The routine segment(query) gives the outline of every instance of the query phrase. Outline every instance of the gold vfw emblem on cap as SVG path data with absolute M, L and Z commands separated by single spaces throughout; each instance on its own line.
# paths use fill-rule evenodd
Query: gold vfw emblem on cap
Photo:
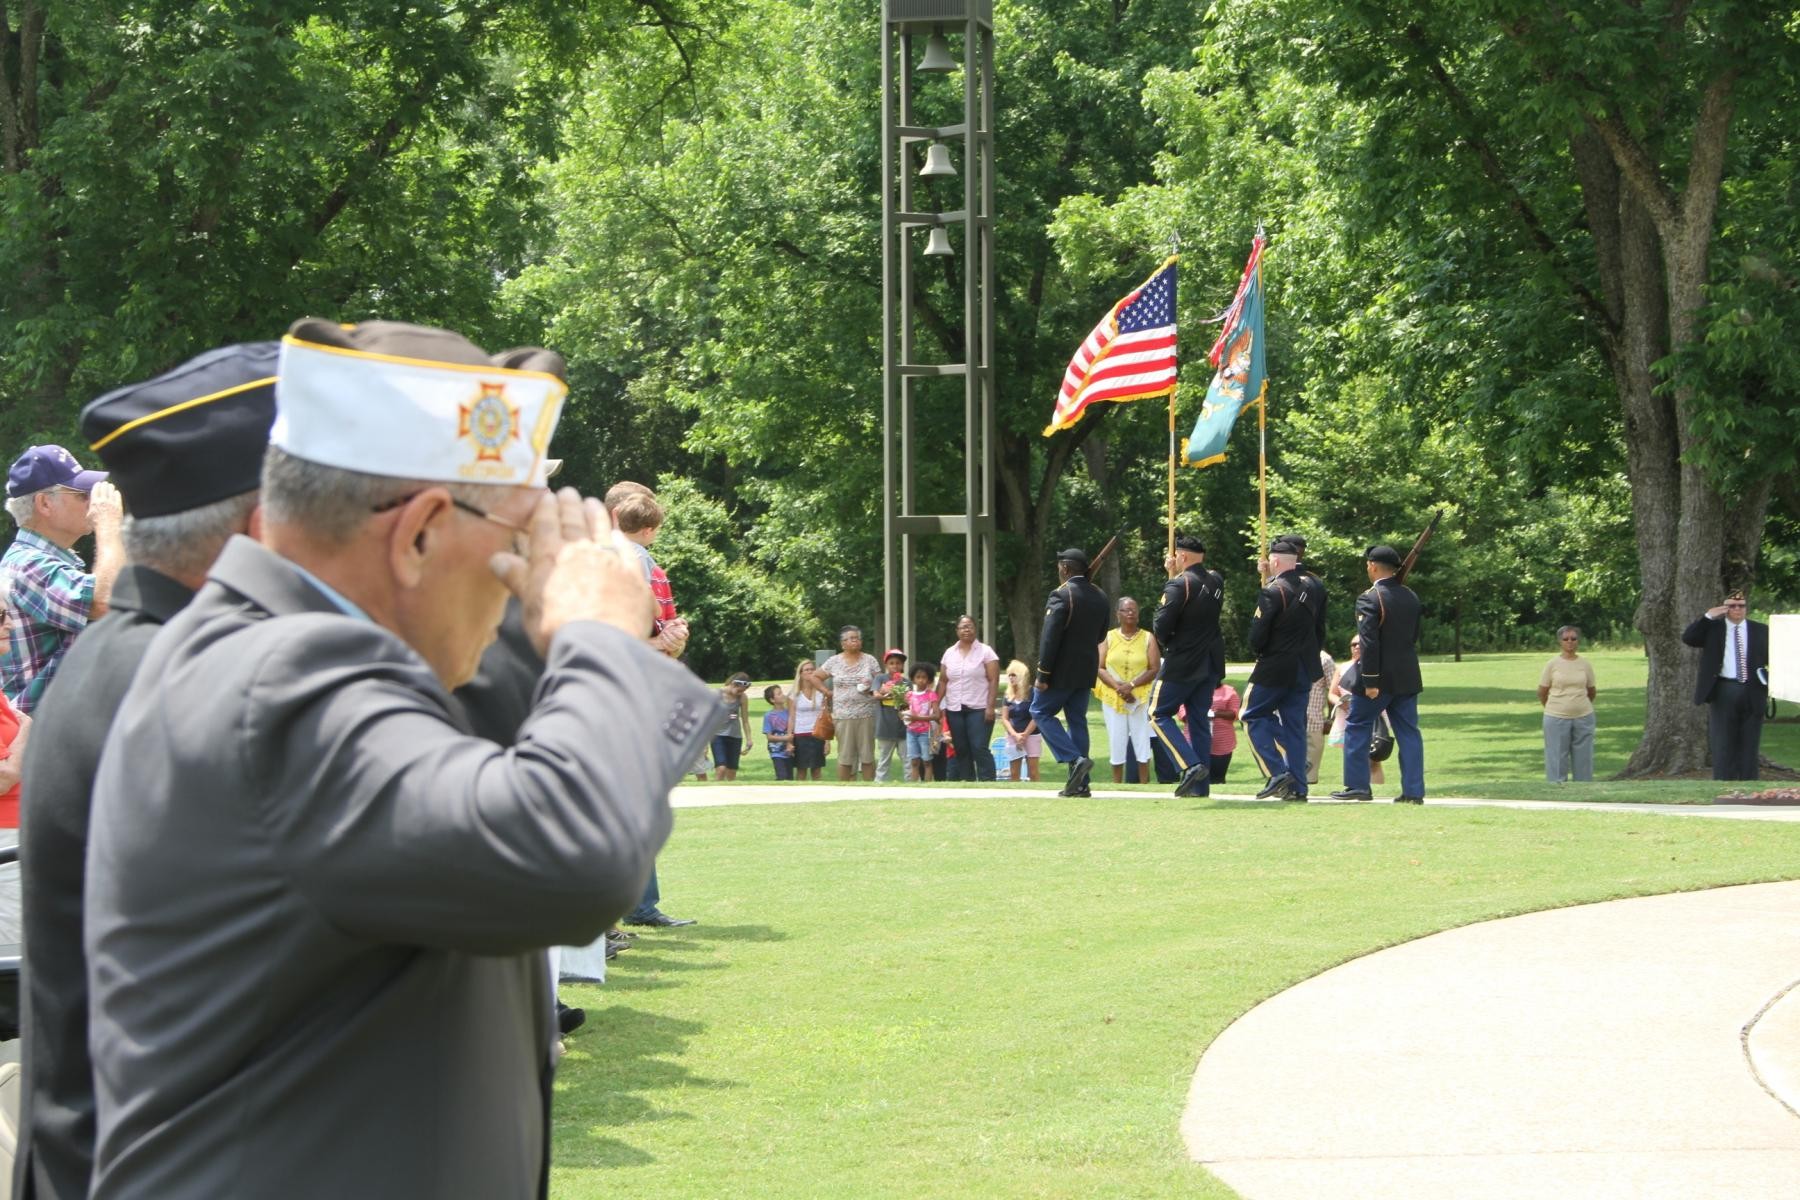
M 519 409 L 505 399 L 505 385 L 501 383 L 481 383 L 478 395 L 471 404 L 459 406 L 459 422 L 458 437 L 471 440 L 477 451 L 475 462 L 501 462 L 507 444 L 519 440 Z

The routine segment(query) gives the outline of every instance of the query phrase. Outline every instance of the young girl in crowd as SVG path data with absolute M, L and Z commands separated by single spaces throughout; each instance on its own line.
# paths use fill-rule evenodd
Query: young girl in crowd
M 818 682 L 817 668 L 809 658 L 797 662 L 794 690 L 788 702 L 788 726 L 793 739 L 795 778 L 802 780 L 820 780 L 825 758 L 825 743 L 814 734 L 815 726 L 828 701 L 828 696 Z
M 1015 659 L 1010 662 L 1006 670 L 1006 698 L 1002 720 L 1009 751 L 1009 777 L 1014 781 L 1025 777 L 1034 782 L 1039 779 L 1039 767 L 1042 751 L 1042 740 L 1030 712 L 1031 692 L 1030 687 L 1031 671 L 1023 662 Z M 1026 771 L 1021 773 L 1022 763 Z
M 933 781 L 933 764 L 934 752 L 932 730 L 942 718 L 939 703 L 941 698 L 932 688 L 934 672 L 928 665 L 916 665 L 911 672 L 911 687 L 906 696 L 906 757 L 911 765 L 911 778 L 916 781 Z

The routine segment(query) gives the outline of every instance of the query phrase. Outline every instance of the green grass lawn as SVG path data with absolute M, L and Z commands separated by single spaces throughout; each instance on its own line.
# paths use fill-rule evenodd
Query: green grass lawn
M 1205 803 L 1148 794 L 1127 799 L 1054 800 L 998 789 L 976 800 L 894 792 L 861 802 L 684 810 L 659 866 L 667 910 L 702 922 L 682 931 L 646 931 L 603 987 L 569 986 L 564 998 L 590 1009 L 559 1074 L 552 1195 L 559 1197 L 1226 1197 L 1231 1192 L 1184 1156 L 1177 1129 L 1189 1078 L 1203 1049 L 1229 1022 L 1262 999 L 1347 958 L 1450 926 L 1549 906 L 1800 875 L 1800 826 L 1639 813 Z M 1443 707 L 1490 705 L 1529 664 L 1505 659 L 1480 665 L 1488 680 L 1437 689 Z M 1493 723 L 1469 747 L 1528 741 L 1529 715 Z M 1601 682 L 1622 692 L 1623 663 L 1610 663 Z M 1609 693 L 1608 720 L 1627 719 Z
M 1594 784 L 1556 786 L 1544 780 L 1541 711 L 1535 696 L 1539 673 L 1553 652 L 1467 656 L 1462 664 L 1443 659 L 1427 660 L 1420 710 L 1426 745 L 1428 794 L 1515 799 L 1705 803 L 1727 789 L 1710 781 L 1608 782 L 1623 767 L 1642 734 L 1647 663 L 1639 650 L 1604 650 L 1586 653 L 1596 671 L 1598 723 Z M 745 757 L 739 780 L 766 783 L 775 779 L 759 733 L 765 706 L 759 684 L 753 689 L 752 726 L 757 745 Z M 1764 726 L 1763 753 L 1788 765 L 1800 766 L 1800 723 L 1781 722 Z M 1096 785 L 1112 787 L 1106 730 L 1096 701 L 1090 715 Z M 1225 790 L 1239 792 L 1261 784 L 1240 726 L 1238 746 Z M 1341 751 L 1327 745 L 1319 786 L 1328 792 L 1342 784 Z M 1389 761 L 1387 788 L 1376 788 L 1377 797 L 1390 797 L 1398 791 L 1398 763 Z M 1060 785 L 1064 770 L 1045 757 L 1041 778 Z M 1233 665 L 1229 681 L 1242 692 L 1249 668 Z M 1781 705 L 1781 716 L 1794 717 L 1793 705 Z M 835 781 L 835 760 L 824 774 Z M 1167 792 L 1168 786 L 1152 785 L 1148 791 Z

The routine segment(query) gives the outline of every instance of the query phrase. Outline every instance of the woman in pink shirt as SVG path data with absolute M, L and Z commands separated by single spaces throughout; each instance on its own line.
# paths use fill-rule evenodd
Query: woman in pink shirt
M 955 753 L 950 765 L 951 779 L 993 781 L 996 775 L 991 746 L 1000 668 L 997 652 L 978 640 L 974 618 L 965 614 L 955 623 L 957 641 L 943 653 L 937 685 Z
M 1212 719 L 1212 734 L 1210 776 L 1210 783 L 1223 783 L 1237 743 L 1235 727 L 1241 708 L 1241 699 L 1238 692 L 1222 680 L 1211 698 L 1209 715 Z

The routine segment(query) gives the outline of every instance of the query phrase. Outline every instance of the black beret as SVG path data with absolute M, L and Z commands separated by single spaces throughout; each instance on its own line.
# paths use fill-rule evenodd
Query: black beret
M 1275 540 L 1270 547 L 1270 553 L 1288 555 L 1297 557 L 1301 554 L 1303 547 L 1295 544 L 1292 540 L 1284 537 Z
M 274 391 L 279 343 L 260 342 L 213 349 L 155 378 L 115 389 L 88 404 L 81 412 L 80 430 L 109 471 L 133 516 L 152 517 L 179 513 L 257 489 L 275 410 Z
M 1175 539 L 1175 548 L 1179 551 L 1202 554 L 1207 552 L 1201 539 L 1193 535 L 1178 535 Z
M 1069 562 L 1079 567 L 1081 572 L 1085 572 L 1089 569 L 1090 561 L 1088 555 L 1082 550 L 1078 548 L 1069 548 L 1059 552 L 1056 557 L 1059 562 Z
M 1279 536 L 1278 540 L 1285 541 L 1293 545 L 1298 553 L 1304 554 L 1307 546 L 1306 538 L 1302 535 L 1295 533 L 1288 533 Z
M 1402 566 L 1403 560 L 1396 550 L 1386 545 L 1377 545 L 1369 548 L 1365 554 L 1365 561 L 1378 563 L 1398 569 Z

